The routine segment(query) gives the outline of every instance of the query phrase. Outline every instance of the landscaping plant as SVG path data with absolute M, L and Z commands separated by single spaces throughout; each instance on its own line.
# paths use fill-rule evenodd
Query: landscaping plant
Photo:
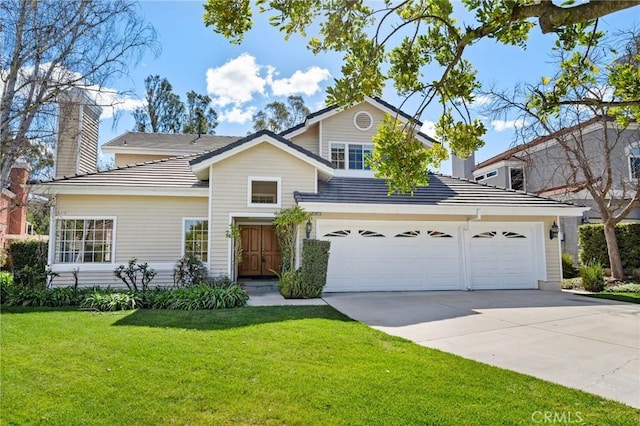
M 593 292 L 599 292 L 603 291 L 605 286 L 604 275 L 603 269 L 600 263 L 595 261 L 592 261 L 580 267 L 580 276 L 582 279 L 582 284 L 585 290 Z
M 574 264 L 574 259 L 572 255 L 563 251 L 561 258 L 562 262 L 562 275 L 564 279 L 574 278 L 578 276 L 578 271 Z
M 127 266 L 121 265 L 114 270 L 114 275 L 122 281 L 130 291 L 148 290 L 150 281 L 156 276 L 156 271 L 152 268 L 149 267 L 147 263 L 140 263 L 136 264 L 137 259 L 132 257 L 129 261 Z M 138 288 L 138 281 L 140 278 L 141 288 Z
M 208 272 L 203 262 L 196 256 L 194 254 L 188 253 L 177 261 L 173 271 L 173 275 L 174 285 L 177 287 L 188 287 L 196 285 L 206 284 L 208 281 Z

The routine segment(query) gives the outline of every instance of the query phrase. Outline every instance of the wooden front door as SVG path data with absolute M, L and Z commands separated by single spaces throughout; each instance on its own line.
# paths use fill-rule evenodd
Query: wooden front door
M 240 230 L 242 246 L 243 250 L 242 261 L 238 266 L 238 276 L 275 276 L 274 271 L 279 271 L 281 264 L 281 255 L 274 227 L 271 225 L 241 225 Z

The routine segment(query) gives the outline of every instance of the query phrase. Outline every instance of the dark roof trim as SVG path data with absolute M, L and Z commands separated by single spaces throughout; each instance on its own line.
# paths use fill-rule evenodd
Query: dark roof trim
M 269 130 L 262 130 L 237 141 L 220 148 L 201 155 L 194 159 L 188 162 L 192 166 L 215 157 L 219 155 L 232 150 L 254 140 L 266 136 L 274 139 L 290 148 L 295 150 L 316 161 L 333 169 L 333 165 L 327 160 L 293 143 L 287 139 Z

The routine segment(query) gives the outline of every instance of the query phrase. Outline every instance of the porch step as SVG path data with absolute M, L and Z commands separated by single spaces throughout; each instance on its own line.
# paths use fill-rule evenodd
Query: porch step
M 279 287 L 277 281 L 267 280 L 256 280 L 244 281 L 244 280 L 239 282 L 240 285 L 249 295 L 254 294 L 261 294 L 265 293 L 278 292 Z

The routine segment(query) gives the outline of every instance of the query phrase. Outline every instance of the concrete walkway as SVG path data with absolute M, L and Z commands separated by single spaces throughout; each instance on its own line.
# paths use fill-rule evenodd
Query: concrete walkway
M 352 318 L 392 335 L 403 337 L 422 345 L 442 350 L 485 363 L 530 375 L 612 399 L 640 408 L 640 305 L 590 298 L 565 292 L 549 292 L 530 290 L 504 291 L 447 292 L 412 292 L 325 294 L 324 299 L 332 306 Z
M 302 306 L 325 305 L 327 304 L 322 298 L 312 299 L 286 299 L 277 291 L 272 291 L 270 292 L 263 292 L 250 294 L 247 306 Z

